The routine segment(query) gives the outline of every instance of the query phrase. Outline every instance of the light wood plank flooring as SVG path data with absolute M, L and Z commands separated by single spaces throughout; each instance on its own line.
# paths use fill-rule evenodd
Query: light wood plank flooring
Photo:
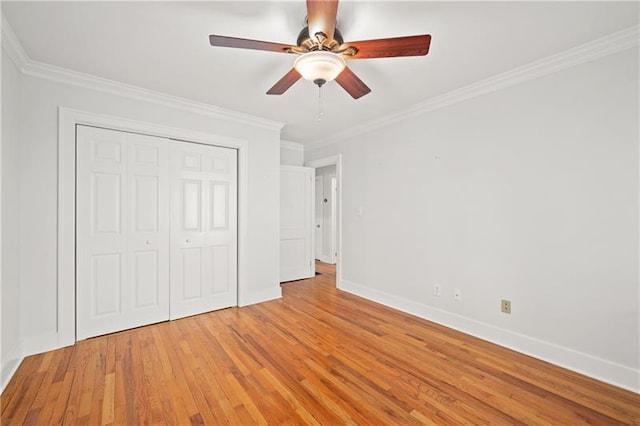
M 640 424 L 640 396 L 388 308 L 336 290 L 332 266 L 318 264 L 322 274 L 313 279 L 283 284 L 283 299 L 238 309 L 233 308 L 87 340 L 70 347 L 26 358 L 1 397 L 1 425 L 42 424 L 228 424 L 446 424 L 554 424 L 565 425 L 592 424 Z

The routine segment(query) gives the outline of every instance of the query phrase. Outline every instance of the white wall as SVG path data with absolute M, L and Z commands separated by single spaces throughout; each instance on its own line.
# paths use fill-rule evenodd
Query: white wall
M 20 225 L 21 331 L 25 353 L 36 351 L 56 335 L 56 251 L 57 247 L 56 224 L 56 203 L 58 106 L 206 133 L 244 139 L 249 142 L 248 214 L 247 269 L 248 302 L 257 302 L 280 296 L 278 273 L 279 131 L 206 116 L 153 103 L 149 103 L 24 75 L 21 90 L 21 111 L 22 129 L 20 151 L 20 212 L 22 220 Z
M 640 333 L 638 257 L 638 171 L 638 52 L 635 48 L 401 121 L 340 143 L 304 152 L 307 160 L 343 154 L 343 239 L 341 288 L 368 297 L 627 388 L 639 391 Z M 512 300 L 512 315 L 500 313 L 500 299 Z M 442 297 L 433 296 L 433 283 L 442 284 Z M 454 287 L 462 290 L 462 301 L 453 300 Z M 363 217 L 356 217 L 356 208 L 363 207 Z
M 304 154 L 303 145 L 291 141 L 281 140 L 280 145 L 280 164 L 285 165 L 302 166 L 304 161 Z
M 20 75 L 12 61 L 3 50 L 2 55 L 2 148 L 1 162 L 2 230 L 2 269 L 0 290 L 1 294 L 1 329 L 0 358 L 1 362 L 0 391 L 4 388 L 8 380 L 21 359 L 21 346 L 19 333 L 20 323 L 20 289 L 19 224 L 20 220 L 19 211 L 19 121 Z
M 332 212 L 332 207 L 335 202 L 331 186 L 331 179 L 336 177 L 336 165 L 321 167 L 316 169 L 316 177 L 320 177 L 323 181 L 323 192 L 322 199 L 327 199 L 327 203 L 322 203 L 322 225 L 323 229 L 322 234 L 322 247 L 320 260 L 327 263 L 335 263 L 335 256 L 332 252 L 332 240 L 335 236 L 331 235 L 335 232 L 335 224 L 333 223 Z

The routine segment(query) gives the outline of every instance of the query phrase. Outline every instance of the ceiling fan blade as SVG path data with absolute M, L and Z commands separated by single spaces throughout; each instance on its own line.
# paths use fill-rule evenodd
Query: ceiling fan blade
M 356 76 L 350 68 L 345 67 L 343 71 L 340 73 L 336 79 L 336 82 L 345 90 L 355 99 L 357 99 L 371 92 L 371 89 Z
M 294 46 L 284 44 L 239 38 L 216 35 L 209 35 L 210 44 L 213 46 L 250 49 L 286 53 L 290 53 L 290 49 Z
M 360 41 L 344 43 L 339 50 L 348 49 L 351 45 L 357 49 L 357 53 L 352 56 L 345 55 L 345 59 L 361 59 L 408 56 L 422 56 L 427 54 L 429 50 L 431 39 L 431 35 L 418 35 L 411 36 L 392 38 Z
M 301 78 L 301 76 L 295 68 L 292 68 L 289 72 L 282 77 L 268 92 L 267 90 L 267 94 L 272 95 L 280 95 L 282 94 Z
M 327 37 L 327 41 L 330 42 L 333 38 L 335 30 L 337 16 L 338 0 L 307 0 L 307 16 L 309 32 L 310 37 L 314 38 L 315 34 L 322 33 Z

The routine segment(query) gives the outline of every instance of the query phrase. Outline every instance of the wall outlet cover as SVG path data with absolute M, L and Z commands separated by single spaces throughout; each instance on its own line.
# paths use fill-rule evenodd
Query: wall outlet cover
M 433 285 L 433 294 L 438 297 L 442 295 L 441 294 L 442 289 L 441 285 L 436 283 L 436 284 Z

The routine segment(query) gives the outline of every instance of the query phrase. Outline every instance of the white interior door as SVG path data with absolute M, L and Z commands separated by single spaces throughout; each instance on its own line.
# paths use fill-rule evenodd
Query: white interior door
M 237 151 L 233 149 L 171 141 L 172 211 L 171 218 L 171 319 L 178 318 L 237 305 Z
M 312 277 L 315 273 L 315 264 L 313 260 L 313 251 L 314 197 L 314 182 L 315 172 L 314 168 L 291 166 L 281 166 L 280 193 L 280 281 L 283 282 Z
M 315 259 L 322 260 L 323 236 L 323 198 L 324 194 L 323 187 L 323 178 L 320 176 L 316 176 L 315 179 L 315 250 Z
M 77 155 L 76 286 L 77 340 L 166 320 L 169 314 L 169 194 L 168 139 L 83 126 L 77 126 Z

